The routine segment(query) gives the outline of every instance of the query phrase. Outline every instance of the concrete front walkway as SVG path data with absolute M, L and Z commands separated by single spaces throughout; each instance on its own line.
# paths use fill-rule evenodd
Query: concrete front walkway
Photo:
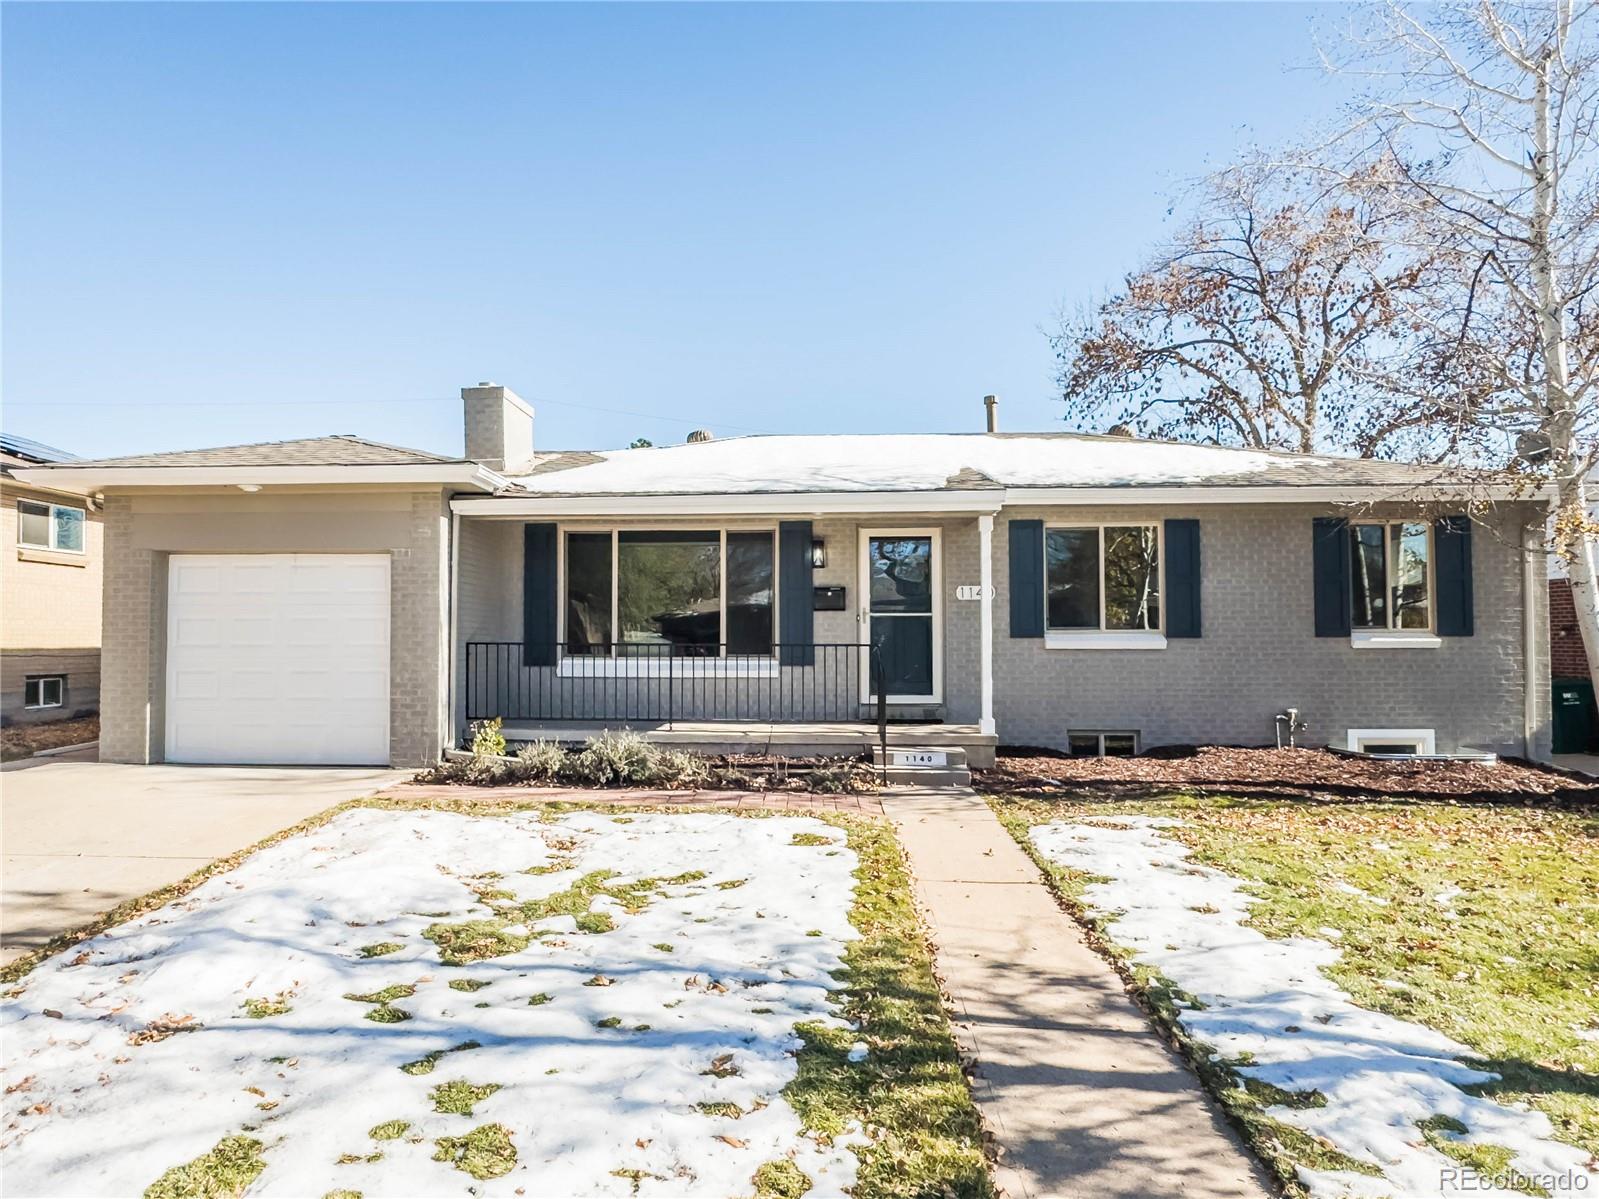
M 96 761 L 31 759 L 28 769 L 6 771 L 0 778 L 0 811 L 4 840 L 3 894 L 0 898 L 0 965 L 128 899 L 177 881 L 197 869 L 340 802 L 372 793 L 406 775 L 392 770 L 368 768 L 328 769 L 103 765 Z
M 899 831 L 934 938 L 938 970 L 954 1008 L 957 1039 L 978 1068 L 972 1084 L 982 1115 L 1002 1151 L 995 1179 L 1010 1198 L 1063 1197 L 1090 1199 L 1262 1196 L 1276 1192 L 1261 1167 L 1226 1124 L 1192 1073 L 1160 1040 L 1108 964 L 1085 943 L 1078 925 L 1060 909 L 1034 866 L 982 800 L 968 789 L 885 792 L 884 807 Z

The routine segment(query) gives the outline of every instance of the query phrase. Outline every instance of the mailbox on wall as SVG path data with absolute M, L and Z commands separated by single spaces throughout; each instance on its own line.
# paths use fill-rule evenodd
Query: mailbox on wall
M 815 586 L 813 590 L 813 610 L 820 611 L 840 611 L 845 609 L 846 603 L 846 590 L 844 586 Z

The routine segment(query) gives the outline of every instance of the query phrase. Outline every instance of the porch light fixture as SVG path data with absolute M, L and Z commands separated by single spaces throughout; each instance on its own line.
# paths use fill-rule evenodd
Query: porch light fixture
M 827 564 L 825 541 L 819 538 L 811 541 L 810 554 L 810 562 L 813 569 L 824 568 Z

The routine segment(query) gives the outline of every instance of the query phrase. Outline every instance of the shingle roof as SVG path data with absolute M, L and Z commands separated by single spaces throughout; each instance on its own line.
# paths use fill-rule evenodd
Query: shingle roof
M 349 435 L 334 435 L 323 437 L 89 460 L 75 460 L 60 465 L 75 468 L 223 467 L 242 466 L 365 466 L 458 463 L 464 460 L 371 441 Z
M 512 481 L 532 495 L 603 495 L 738 494 L 864 491 L 940 491 L 986 489 L 1146 487 L 1391 487 L 1446 485 L 1471 481 L 1465 474 L 1434 466 L 1064 432 L 1060 433 L 753 436 L 677 445 L 556 456 Z

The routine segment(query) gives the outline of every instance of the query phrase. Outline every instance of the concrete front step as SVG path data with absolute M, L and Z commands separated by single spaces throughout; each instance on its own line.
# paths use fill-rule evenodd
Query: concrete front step
M 887 784 L 928 788 L 953 787 L 969 787 L 971 779 L 970 772 L 965 766 L 901 766 L 889 765 L 883 772 Z
M 903 766 L 907 767 L 914 766 L 963 768 L 968 765 L 967 749 L 960 745 L 927 743 L 892 745 L 887 746 L 886 761 L 882 746 L 874 745 L 872 751 L 874 765 Z

